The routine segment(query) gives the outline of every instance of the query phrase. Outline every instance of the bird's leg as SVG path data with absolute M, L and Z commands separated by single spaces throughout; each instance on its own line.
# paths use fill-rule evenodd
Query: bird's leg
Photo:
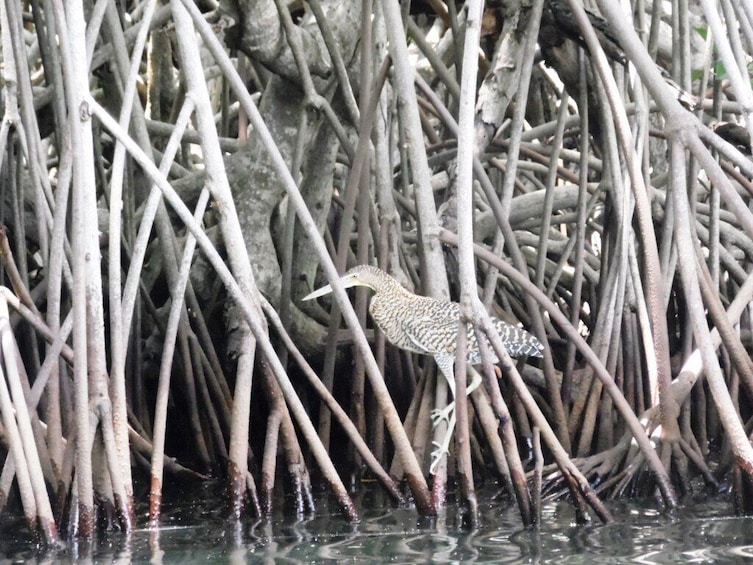
M 436 428 L 443 420 L 449 423 L 450 416 L 454 413 L 455 407 L 455 402 L 453 399 L 447 406 L 442 409 L 435 409 L 431 411 L 432 428 Z
M 436 409 L 432 411 L 431 417 L 434 429 L 444 419 L 447 423 L 448 427 L 442 442 L 433 442 L 434 449 L 431 454 L 430 474 L 434 474 L 439 463 L 444 455 L 449 454 L 449 446 L 452 439 L 456 421 L 455 410 L 455 402 L 454 355 L 437 355 L 435 358 L 438 368 L 444 377 L 449 387 L 453 399 L 447 406 L 442 409 Z
M 431 414 L 432 424 L 434 429 L 442 420 L 449 422 L 449 418 L 455 409 L 455 402 L 454 398 L 455 392 L 454 380 L 450 387 L 453 395 L 453 399 L 444 409 L 434 409 Z M 482 379 L 478 372 L 476 371 L 469 365 L 468 368 L 473 375 L 472 380 L 469 384 L 466 390 L 466 396 L 468 396 L 481 384 Z
M 449 447 L 453 437 L 455 424 L 456 424 L 456 415 L 454 409 L 454 401 L 452 404 L 453 409 L 447 419 L 448 423 L 448 429 L 442 442 L 431 442 L 435 448 L 431 454 L 430 474 L 434 475 L 437 467 L 444 456 L 449 454 Z
M 453 400 L 448 403 L 444 408 L 440 409 L 436 408 L 431 412 L 432 428 L 436 428 L 442 421 L 446 421 L 449 425 L 450 417 L 454 414 L 455 406 L 455 389 L 454 376 L 451 381 L 450 378 L 445 375 L 448 381 Z
M 479 387 L 482 382 L 482 378 L 480 374 L 476 371 L 474 367 L 469 364 L 467 367 L 468 372 L 472 373 L 472 380 L 468 385 L 466 391 L 466 396 L 469 396 L 475 389 Z
M 442 370 L 452 393 L 453 399 L 444 409 L 437 409 L 433 410 L 431 416 L 434 428 L 443 420 L 447 421 L 448 425 L 448 429 L 442 442 L 432 442 L 435 447 L 431 454 L 430 474 L 435 474 L 436 468 L 444 455 L 449 455 L 449 446 L 452 440 L 456 423 L 455 402 L 454 398 L 455 394 L 454 371 L 450 370 L 448 375 Z M 469 364 L 468 369 L 472 372 L 473 377 L 471 382 L 466 389 L 466 396 L 470 395 L 481 383 L 483 378 Z

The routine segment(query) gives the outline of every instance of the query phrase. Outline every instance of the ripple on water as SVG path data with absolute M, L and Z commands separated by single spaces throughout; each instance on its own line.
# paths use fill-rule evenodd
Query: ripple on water
M 320 500 L 315 516 L 299 521 L 278 514 L 264 521 L 245 520 L 241 525 L 228 521 L 217 491 L 207 488 L 188 492 L 181 502 L 166 505 L 160 530 L 139 529 L 129 539 L 112 532 L 88 547 L 72 546 L 51 551 L 29 544 L 23 521 L 4 516 L 0 524 L 0 559 L 31 563 L 88 557 L 94 560 L 173 561 L 210 561 L 231 559 L 238 562 L 262 560 L 277 563 L 445 563 L 562 563 L 566 564 L 677 563 L 746 563 L 753 559 L 753 518 L 730 517 L 732 509 L 726 496 L 686 503 L 682 509 L 666 514 L 656 510 L 655 502 L 612 501 L 607 504 L 617 519 L 616 523 L 576 525 L 574 509 L 566 502 L 546 505 L 540 529 L 522 528 L 514 503 L 488 488 L 479 490 L 480 527 L 475 530 L 465 529 L 452 501 L 438 518 L 420 518 L 412 508 L 396 508 L 376 492 L 367 493 L 356 503 L 363 511 L 361 523 L 347 523 L 331 500 Z M 138 524 L 147 523 L 143 508 Z

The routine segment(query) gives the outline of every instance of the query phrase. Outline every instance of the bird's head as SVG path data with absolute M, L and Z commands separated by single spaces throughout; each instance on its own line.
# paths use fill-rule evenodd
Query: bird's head
M 367 265 L 359 265 L 349 270 L 340 280 L 345 288 L 349 288 L 357 286 L 364 286 L 376 291 L 380 280 L 388 276 L 382 271 L 375 267 Z M 328 284 L 316 290 L 305 296 L 302 300 L 305 301 L 320 297 L 333 292 L 332 286 Z

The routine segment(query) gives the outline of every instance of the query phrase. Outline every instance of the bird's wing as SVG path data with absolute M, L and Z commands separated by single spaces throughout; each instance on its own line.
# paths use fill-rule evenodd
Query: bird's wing
M 421 316 L 417 317 L 410 317 L 403 322 L 402 326 L 405 333 L 414 345 L 422 351 L 432 355 L 453 352 L 455 348 L 458 324 L 457 320 L 445 319 L 437 320 L 436 318 L 427 316 Z
M 405 334 L 417 350 L 426 353 L 430 352 L 426 345 L 426 328 L 432 324 L 431 318 L 424 316 L 418 317 L 411 317 L 402 321 L 401 326 Z

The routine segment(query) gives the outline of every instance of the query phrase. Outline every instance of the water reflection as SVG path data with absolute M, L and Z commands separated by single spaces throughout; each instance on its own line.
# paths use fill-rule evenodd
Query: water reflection
M 576 525 L 574 511 L 566 502 L 546 506 L 541 529 L 522 529 L 514 505 L 494 499 L 492 492 L 478 497 L 488 502 L 480 506 L 480 528 L 470 531 L 460 528 L 461 518 L 453 512 L 453 504 L 437 519 L 419 518 L 412 508 L 394 508 L 376 492 L 364 493 L 357 505 L 364 510 L 361 523 L 351 525 L 343 520 L 336 504 L 321 499 L 315 516 L 297 522 L 280 517 L 239 523 L 227 520 L 222 505 L 217 503 L 219 493 L 211 490 L 190 493 L 197 498 L 183 497 L 189 503 L 166 505 L 160 530 L 141 529 L 128 538 L 113 532 L 88 545 L 73 544 L 61 549 L 47 550 L 31 545 L 23 522 L 4 517 L 0 525 L 0 560 L 24 561 L 31 564 L 84 558 L 93 562 L 161 562 L 230 561 L 234 563 L 371 563 L 375 562 L 408 563 L 601 563 L 746 563 L 753 559 L 753 519 L 729 517 L 733 509 L 726 499 L 708 499 L 689 504 L 668 516 L 636 503 L 612 502 L 608 505 L 618 521 L 609 525 Z M 146 524 L 146 516 L 142 514 L 140 522 Z

